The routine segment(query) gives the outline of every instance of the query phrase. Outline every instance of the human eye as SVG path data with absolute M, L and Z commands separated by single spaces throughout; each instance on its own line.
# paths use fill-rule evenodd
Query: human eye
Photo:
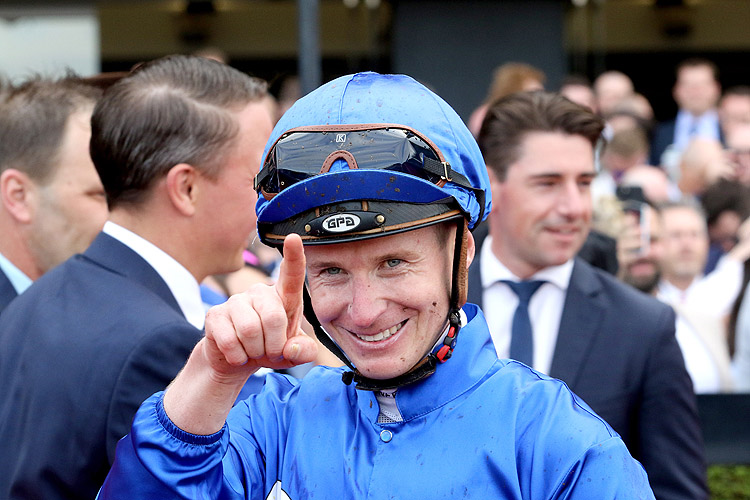
M 399 266 L 403 261 L 400 259 L 394 258 L 390 258 L 385 261 L 385 265 L 389 268 L 394 268 Z
M 333 276 L 338 275 L 342 273 L 342 269 L 338 267 L 328 267 L 323 270 L 323 274 Z
M 86 195 L 93 198 L 106 198 L 106 194 L 102 187 L 97 189 L 95 188 L 96 189 L 91 189 L 85 192 Z
M 558 182 L 557 178 L 553 176 L 548 176 L 538 176 L 532 180 L 532 185 L 541 188 L 550 188 L 556 186 Z

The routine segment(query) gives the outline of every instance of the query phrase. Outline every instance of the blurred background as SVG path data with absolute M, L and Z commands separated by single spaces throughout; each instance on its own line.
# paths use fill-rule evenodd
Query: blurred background
M 704 56 L 719 65 L 722 87 L 750 83 L 750 0 L 103 0 L 1 0 L 0 5 L 0 73 L 13 78 L 27 76 L 32 71 L 60 71 L 67 66 L 84 75 L 128 69 L 139 62 L 171 53 L 191 53 L 208 50 L 233 66 L 269 81 L 274 95 L 302 93 L 336 76 L 362 70 L 408 73 L 433 88 L 451 104 L 465 120 L 485 96 L 494 68 L 508 61 L 523 61 L 543 70 L 547 76 L 546 88 L 556 89 L 567 74 L 576 73 L 592 79 L 606 70 L 617 69 L 631 76 L 636 88 L 651 101 L 657 120 L 673 116 L 677 108 L 671 96 L 675 64 L 688 56 Z

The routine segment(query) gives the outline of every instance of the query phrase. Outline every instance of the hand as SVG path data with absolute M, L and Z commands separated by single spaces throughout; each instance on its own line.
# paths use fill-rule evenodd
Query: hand
M 273 285 L 257 284 L 244 293 L 233 296 L 226 302 L 209 310 L 206 319 L 204 353 L 216 377 L 223 382 L 242 383 L 260 367 L 276 369 L 287 368 L 311 361 L 316 357 L 317 345 L 301 328 L 303 305 L 303 290 L 305 279 L 305 258 L 302 242 L 298 235 L 291 235 L 285 239 L 284 254 L 277 282 Z
M 316 358 L 317 344 L 301 330 L 303 303 L 302 295 L 305 278 L 305 259 L 302 241 L 298 235 L 289 235 L 284 242 L 284 255 L 278 280 L 275 285 L 257 284 L 244 293 L 233 296 L 225 303 L 211 309 L 206 318 L 206 336 L 198 343 L 186 365 L 167 390 L 164 397 L 164 408 L 171 421 L 182 429 L 193 434 L 208 435 L 220 430 L 244 383 L 259 367 L 285 368 L 312 361 Z
M 628 266 L 637 260 L 640 256 L 642 241 L 641 229 L 636 215 L 627 212 L 623 217 L 623 229 L 617 239 L 617 255 L 619 272 L 620 278 Z

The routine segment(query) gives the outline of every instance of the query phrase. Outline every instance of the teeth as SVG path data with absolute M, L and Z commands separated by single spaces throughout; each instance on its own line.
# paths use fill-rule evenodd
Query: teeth
M 357 334 L 357 337 L 367 342 L 374 342 L 386 339 L 390 337 L 394 334 L 403 326 L 404 322 L 385 330 L 373 335 L 366 336 Z

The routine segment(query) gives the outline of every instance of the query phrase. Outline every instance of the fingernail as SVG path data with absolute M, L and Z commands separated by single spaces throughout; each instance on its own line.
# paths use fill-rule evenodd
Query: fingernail
M 299 344 L 295 343 L 294 345 L 293 343 L 290 349 L 290 359 L 292 359 L 292 360 L 297 358 L 300 350 L 300 348 Z

